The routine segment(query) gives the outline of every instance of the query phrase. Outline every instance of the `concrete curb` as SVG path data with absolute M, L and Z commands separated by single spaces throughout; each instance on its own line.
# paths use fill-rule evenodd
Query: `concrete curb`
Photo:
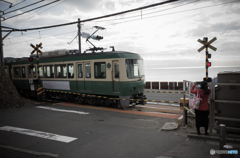
M 190 138 L 199 139 L 208 140 L 219 141 L 219 137 L 216 133 L 216 135 L 204 135 L 192 134 L 188 134 L 189 139 Z M 240 144 L 240 139 L 232 138 L 226 138 L 227 143 L 228 142 Z
M 24 157 L 31 158 L 57 158 L 58 156 L 58 154 L 47 153 L 41 152 L 37 152 L 24 149 L 22 149 L 10 146 L 0 145 L 0 157 L 7 157 L 22 158 L 26 158 Z

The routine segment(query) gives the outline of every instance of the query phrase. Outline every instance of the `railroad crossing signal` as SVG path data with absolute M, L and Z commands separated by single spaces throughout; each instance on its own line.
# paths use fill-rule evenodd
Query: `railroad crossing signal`
M 34 67 L 34 65 L 32 64 L 28 66 L 30 67 L 29 68 L 33 69 Z
M 37 93 L 38 99 L 40 99 L 40 95 L 42 95 L 45 90 L 45 89 L 42 88 L 44 87 L 40 87 L 40 83 L 39 80 L 40 82 L 39 69 L 39 58 L 38 53 L 42 54 L 41 50 L 39 49 L 42 49 L 42 43 L 38 44 L 37 43 L 35 47 L 33 44 L 30 44 L 30 46 L 34 49 L 31 53 L 31 55 L 29 59 L 28 57 L 29 61 L 31 61 L 32 63 L 33 59 L 32 55 L 36 52 L 37 54 L 37 70 L 38 78 L 36 82 L 38 83 L 38 88 Z M 33 69 L 34 65 L 32 64 L 28 66 L 31 67 L 29 68 Z M 41 91 L 39 90 L 44 91 L 40 93 L 39 91 Z
M 35 46 L 32 44 L 29 45 L 34 49 L 31 53 L 31 55 L 36 51 L 38 51 L 36 52 L 42 54 L 42 52 L 38 49 L 41 48 L 42 48 L 42 43 L 40 43 L 40 44 Z
M 200 43 L 204 45 L 199 49 L 198 48 L 198 52 L 201 52 L 204 48 L 208 47 L 213 50 L 215 51 L 218 49 L 211 45 L 211 43 L 212 43 L 216 40 L 218 39 L 215 37 L 211 40 L 208 42 L 207 41 L 207 37 L 205 37 L 203 41 L 199 39 L 198 40 L 199 44 Z
M 31 56 L 28 58 L 31 63 L 33 60 L 34 60 L 32 56 Z
M 212 81 L 212 79 L 208 77 L 208 67 L 211 67 L 211 61 L 210 63 L 208 59 L 211 58 L 211 54 L 208 53 L 208 48 L 209 48 L 215 51 L 218 49 L 216 48 L 215 47 L 211 45 L 216 39 L 217 41 L 217 38 L 215 37 L 208 42 L 208 38 L 206 37 L 204 37 L 203 40 L 198 39 L 199 44 L 200 43 L 204 45 L 199 49 L 198 48 L 198 52 L 201 52 L 205 47 L 206 49 L 206 78 L 202 79 L 205 81 L 210 82 Z

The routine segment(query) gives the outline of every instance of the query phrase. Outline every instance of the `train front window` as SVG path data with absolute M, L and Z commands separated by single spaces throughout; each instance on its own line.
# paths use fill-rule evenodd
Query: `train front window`
M 134 78 L 139 78 L 144 76 L 143 60 L 137 59 L 126 59 L 126 68 L 127 76 L 129 79 Z

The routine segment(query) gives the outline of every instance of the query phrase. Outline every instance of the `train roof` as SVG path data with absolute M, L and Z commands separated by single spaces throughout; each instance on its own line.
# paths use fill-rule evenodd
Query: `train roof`
M 39 59 L 39 63 L 57 62 L 66 61 L 86 60 L 98 59 L 102 59 L 119 58 L 129 58 L 138 59 L 142 59 L 140 55 L 136 53 L 129 52 L 123 51 L 106 51 L 108 52 L 90 53 L 81 53 L 69 54 L 57 56 L 52 56 L 40 57 Z M 5 63 L 14 64 L 30 64 L 30 60 L 29 62 L 28 57 L 24 57 L 22 58 L 11 58 L 11 60 L 7 62 L 5 61 Z M 31 63 L 36 64 L 37 60 L 36 59 L 36 57 L 32 63 L 31 61 Z M 4 58 L 6 59 L 8 58 Z

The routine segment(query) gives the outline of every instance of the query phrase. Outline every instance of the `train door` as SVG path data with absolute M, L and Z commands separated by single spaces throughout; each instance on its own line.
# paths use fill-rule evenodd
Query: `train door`
M 92 80 L 92 76 L 93 72 L 91 72 L 91 63 L 89 62 L 84 62 L 84 82 L 85 90 L 88 91 L 92 91 L 91 84 Z
M 80 62 L 82 63 L 77 63 L 77 75 L 78 73 L 77 80 L 77 87 L 78 85 L 77 89 L 83 91 L 91 91 L 91 83 L 92 79 L 91 81 L 92 76 L 91 71 L 91 63 L 89 62 Z
M 119 65 L 119 61 L 115 60 L 114 60 L 112 64 L 113 66 L 113 74 L 112 72 L 113 77 L 112 75 L 113 81 L 112 80 L 113 83 L 113 92 L 119 92 L 120 88 L 120 76 Z
M 84 87 L 84 74 L 83 63 L 77 63 L 77 89 L 80 90 L 85 90 Z

